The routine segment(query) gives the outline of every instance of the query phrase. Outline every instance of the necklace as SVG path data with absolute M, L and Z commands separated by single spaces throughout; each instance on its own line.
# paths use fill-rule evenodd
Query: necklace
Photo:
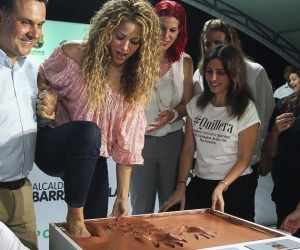
M 169 106 L 165 105 L 162 100 L 160 96 L 159 89 L 158 91 L 158 86 L 155 87 L 156 101 L 159 112 L 161 112 L 161 110 L 160 105 L 166 109 L 170 110 L 171 108 L 172 110 L 174 100 L 175 98 L 175 87 L 174 78 L 174 74 L 171 62 L 169 62 L 169 77 L 171 81 L 171 86 L 172 90 L 170 103 Z

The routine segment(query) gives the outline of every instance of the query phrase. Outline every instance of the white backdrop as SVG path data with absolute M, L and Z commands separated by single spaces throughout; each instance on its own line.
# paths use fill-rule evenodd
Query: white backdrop
M 29 176 L 32 183 L 34 191 L 33 196 L 34 200 L 38 226 L 37 230 L 40 250 L 48 250 L 49 234 L 49 223 L 56 222 L 63 222 L 66 218 L 67 207 L 64 201 L 64 194 L 63 181 L 59 178 L 53 178 L 48 176 L 43 173 L 35 166 Z M 47 21 L 43 28 L 43 38 L 32 51 L 29 57 L 37 66 L 47 58 L 52 53 L 54 48 L 60 45 L 62 42 L 72 40 L 80 40 L 84 38 L 87 33 L 88 25 L 84 24 L 52 21 Z M 275 207 L 271 200 L 270 195 L 273 185 L 273 183 L 270 175 L 260 178 L 256 196 L 256 222 L 265 225 L 274 225 L 276 220 Z M 108 213 L 112 212 L 113 203 L 115 199 L 114 195 L 116 188 L 115 163 L 110 159 L 108 159 L 110 193 Z M 158 211 L 158 206 L 156 205 L 155 211 Z

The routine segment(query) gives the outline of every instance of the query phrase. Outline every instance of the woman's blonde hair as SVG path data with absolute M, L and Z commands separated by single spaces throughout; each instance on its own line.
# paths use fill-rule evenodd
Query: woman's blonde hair
M 86 82 L 86 88 L 89 98 L 91 107 L 94 107 L 104 100 L 106 92 L 106 79 L 108 66 L 111 59 L 110 47 L 109 46 L 112 39 L 113 32 L 121 23 L 129 21 L 137 24 L 141 27 L 140 44 L 139 49 L 126 61 L 121 78 L 121 93 L 125 96 L 125 100 L 131 104 L 135 103 L 139 103 L 143 105 L 147 104 L 152 92 L 154 86 L 159 79 L 160 63 L 162 54 L 161 37 L 161 31 L 159 19 L 152 7 L 147 1 L 141 0 L 110 0 L 104 4 L 91 20 L 91 27 L 87 38 L 82 45 L 82 68 L 83 76 Z

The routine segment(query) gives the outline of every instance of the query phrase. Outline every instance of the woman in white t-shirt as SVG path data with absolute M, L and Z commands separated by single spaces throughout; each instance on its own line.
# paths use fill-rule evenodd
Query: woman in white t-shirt
M 174 205 L 180 202 L 180 209 L 196 209 L 209 207 L 213 210 L 219 210 L 254 222 L 254 198 L 256 186 L 256 175 L 252 173 L 250 163 L 257 139 L 260 121 L 247 84 L 246 69 L 243 57 L 240 51 L 231 45 L 220 44 L 214 47 L 206 53 L 202 70 L 204 89 L 203 93 L 194 97 L 187 106 L 186 135 L 180 158 L 180 168 L 177 189 L 160 210 L 165 212 Z M 185 185 L 190 171 L 195 150 L 196 154 L 195 175 L 187 186 Z

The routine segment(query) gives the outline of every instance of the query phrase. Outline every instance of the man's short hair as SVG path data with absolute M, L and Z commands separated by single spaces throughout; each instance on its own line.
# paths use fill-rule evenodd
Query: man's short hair
M 16 4 L 17 1 L 20 1 L 18 0 L 0 0 L 0 9 L 6 14 L 10 14 L 14 11 Z M 35 0 L 39 2 L 44 2 L 46 6 L 48 2 L 48 0 Z

